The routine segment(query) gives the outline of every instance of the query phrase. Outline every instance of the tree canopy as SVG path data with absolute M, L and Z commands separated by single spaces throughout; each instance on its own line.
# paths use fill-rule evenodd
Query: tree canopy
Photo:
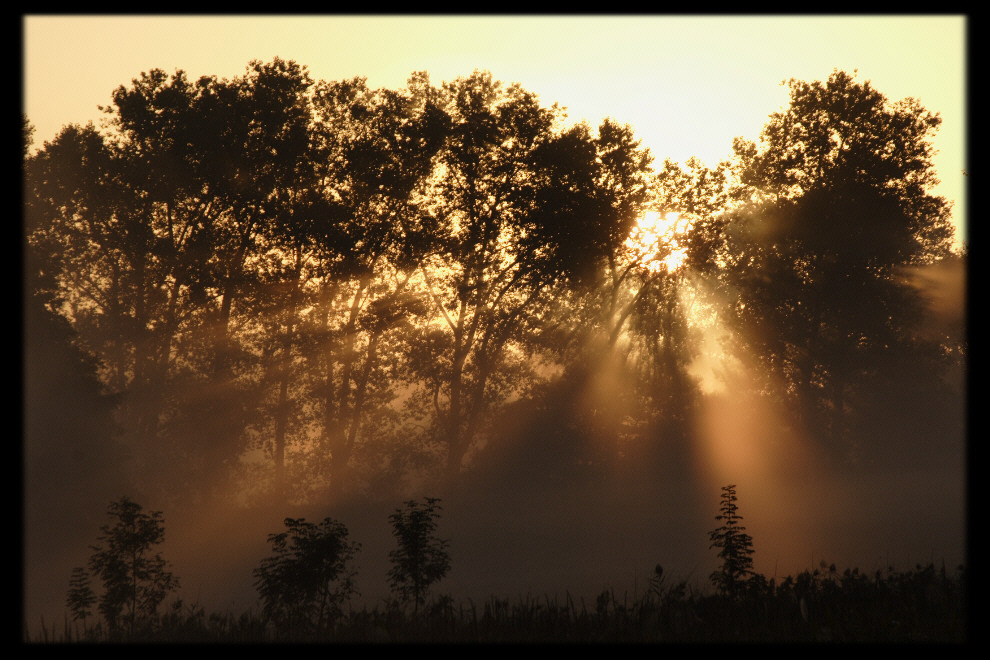
M 846 452 L 851 429 L 875 412 L 868 392 L 909 372 L 924 389 L 964 354 L 965 342 L 925 329 L 926 300 L 906 272 L 953 259 L 949 203 L 930 192 L 936 180 L 931 139 L 941 120 L 914 99 L 891 102 L 868 83 L 837 70 L 825 81 L 789 81 L 790 105 L 771 116 L 757 142 L 736 138 L 733 158 L 720 164 L 655 162 L 630 126 L 611 120 L 567 125 L 564 109 L 482 70 L 436 85 L 426 72 L 414 72 L 402 89 L 371 89 L 364 78 L 317 82 L 295 61 L 252 62 L 233 80 L 152 69 L 113 91 L 103 127 L 70 125 L 31 155 L 31 125 L 23 118 L 26 294 L 73 329 L 68 340 L 88 358 L 106 394 L 136 483 L 194 501 L 232 493 L 303 500 L 328 494 L 396 492 L 419 479 L 457 479 L 507 439 L 504 421 L 519 411 L 552 421 L 553 432 L 528 440 L 531 449 L 570 446 L 556 460 L 585 466 L 619 460 L 623 437 L 653 447 L 691 441 L 695 404 L 703 394 L 692 365 L 706 349 L 700 331 L 716 322 L 732 329 L 737 344 L 721 348 L 754 357 L 761 371 L 759 394 L 795 403 L 796 420 Z
M 732 209 L 726 232 L 724 278 L 735 301 L 733 317 L 745 342 L 769 376 L 780 380 L 785 397 L 799 404 L 805 426 L 836 440 L 845 440 L 851 422 L 865 413 L 856 406 L 859 393 L 881 386 L 892 362 L 929 362 L 939 348 L 919 339 L 926 311 L 923 295 L 904 275 L 906 268 L 943 261 L 950 253 L 952 235 L 948 203 L 928 190 L 936 181 L 930 140 L 941 120 L 913 98 L 891 103 L 867 82 L 860 83 L 847 73 L 836 71 L 824 82 L 789 81 L 790 105 L 769 117 L 758 144 L 737 138 L 734 144 L 737 185 L 732 195 L 741 202 Z

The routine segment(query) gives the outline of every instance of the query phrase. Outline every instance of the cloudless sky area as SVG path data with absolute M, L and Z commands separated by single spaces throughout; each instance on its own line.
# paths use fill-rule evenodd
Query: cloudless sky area
M 35 146 L 53 138 L 64 124 L 100 121 L 99 105 L 108 105 L 112 90 L 153 68 L 185 71 L 191 79 L 207 74 L 230 78 L 243 74 L 250 60 L 288 59 L 307 66 L 312 78 L 333 81 L 364 75 L 371 87 L 401 88 L 413 71 L 427 70 L 435 84 L 484 69 L 505 83 L 518 82 L 548 105 L 556 102 L 568 108 L 569 120 L 587 119 L 594 127 L 606 115 L 630 124 L 660 164 L 665 157 L 681 162 L 694 155 L 711 165 L 730 154 L 734 136 L 756 140 L 769 114 L 788 104 L 784 79 L 826 80 L 834 68 L 857 73 L 893 101 L 912 96 L 944 119 L 935 141 L 935 164 L 942 183 L 935 192 L 953 201 L 958 244 L 965 236 L 966 103 L 966 17 L 949 15 L 805 16 L 561 15 L 533 16 L 333 16 L 181 16 L 29 16 L 24 17 L 24 109 L 36 129 Z

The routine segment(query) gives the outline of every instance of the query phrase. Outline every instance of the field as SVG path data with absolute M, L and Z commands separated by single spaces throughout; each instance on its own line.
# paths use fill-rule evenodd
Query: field
M 336 643 L 340 644 L 449 643 L 851 643 L 964 643 L 967 638 L 966 572 L 963 566 L 951 572 L 928 563 L 907 571 L 888 570 L 867 574 L 855 569 L 838 570 L 826 564 L 776 582 L 755 574 L 735 595 L 697 591 L 683 582 L 668 584 L 658 569 L 647 593 L 635 599 L 605 590 L 592 602 L 572 598 L 520 597 L 513 602 L 493 596 L 484 602 L 455 602 L 448 596 L 436 596 L 418 613 L 393 601 L 377 607 L 348 610 L 323 629 L 276 629 L 256 612 L 217 614 L 177 601 L 147 629 L 109 634 L 101 625 L 66 621 L 61 625 L 45 625 L 24 637 L 30 643 Z

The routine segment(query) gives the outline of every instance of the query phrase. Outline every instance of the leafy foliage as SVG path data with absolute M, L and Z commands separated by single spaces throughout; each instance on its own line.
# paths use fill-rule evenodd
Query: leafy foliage
M 90 577 L 85 568 L 81 567 L 75 567 L 72 572 L 66 599 L 66 603 L 73 615 L 73 620 L 86 619 L 91 613 L 90 609 L 96 602 L 96 597 L 91 587 Z
M 928 192 L 936 180 L 930 140 L 941 120 L 912 98 L 892 103 L 868 84 L 837 70 L 825 81 L 789 81 L 790 106 L 771 116 L 757 142 L 736 139 L 734 159 L 708 168 L 695 158 L 653 169 L 653 156 L 627 124 L 564 125 L 565 110 L 482 70 L 435 86 L 419 71 L 400 89 L 370 89 L 365 78 L 314 82 L 304 66 L 276 58 L 230 80 L 152 69 L 113 91 L 105 128 L 69 126 L 35 153 L 25 153 L 24 181 L 29 290 L 73 327 L 76 346 L 95 358 L 104 389 L 121 395 L 115 413 L 135 481 L 192 501 L 222 496 L 230 479 L 251 497 L 307 499 L 371 490 L 390 499 L 412 478 L 453 478 L 502 444 L 495 420 L 521 401 L 550 420 L 569 416 L 568 436 L 598 435 L 595 465 L 630 454 L 612 440 L 631 436 L 658 452 L 691 441 L 702 393 L 695 373 L 709 324 L 729 322 L 727 355 L 758 361 L 758 391 L 779 398 L 807 430 L 847 448 L 849 431 L 869 423 L 878 405 L 869 398 L 895 381 L 920 383 L 914 401 L 932 393 L 955 342 L 919 336 L 925 301 L 903 276 L 903 269 L 946 259 L 951 238 L 948 203 Z M 619 385 L 602 398 L 594 390 L 604 372 Z M 677 227 L 641 221 L 674 213 Z M 558 382 L 576 393 L 552 402 Z M 32 128 L 24 116 L 23 139 L 27 150 Z M 903 378 L 903 364 L 919 365 L 911 378 Z M 182 466 L 175 474 L 163 474 L 162 465 Z
M 254 573 L 256 580 L 255 585 L 262 599 L 264 616 L 275 624 L 278 632 L 326 630 L 342 615 L 341 607 L 356 593 L 353 582 L 354 573 L 348 571 L 348 563 L 359 549 L 361 545 L 349 541 L 347 527 L 331 518 L 325 518 L 319 525 L 300 519 L 286 518 L 284 522 L 288 531 L 268 536 L 274 552 L 272 556 L 264 559 Z
M 450 568 L 451 561 L 448 551 L 449 542 L 436 536 L 437 521 L 440 516 L 439 498 L 426 497 L 423 503 L 412 500 L 405 502 L 405 508 L 396 510 L 389 518 L 398 547 L 388 554 L 393 566 L 388 573 L 391 588 L 405 602 L 412 601 L 415 612 L 424 605 L 430 586 L 445 577 Z
M 936 181 L 930 140 L 942 120 L 911 98 L 892 103 L 868 83 L 837 70 L 825 81 L 789 81 L 790 105 L 769 117 L 759 144 L 736 138 L 733 168 L 738 181 L 733 194 L 738 203 L 728 208 L 722 278 L 731 301 L 730 316 L 746 349 L 759 359 L 766 382 L 781 382 L 776 391 L 806 430 L 823 438 L 840 459 L 858 459 L 859 451 L 849 429 L 871 418 L 862 398 L 899 377 L 890 370 L 890 364 L 927 364 L 934 373 L 919 382 L 932 382 L 939 367 L 933 357 L 940 349 L 918 337 L 925 315 L 921 293 L 902 276 L 902 269 L 947 258 L 952 236 L 947 201 L 929 192 Z
M 722 487 L 720 514 L 714 517 L 723 524 L 709 533 L 711 548 L 719 548 L 718 555 L 722 562 L 719 568 L 711 576 L 712 583 L 721 593 L 732 595 L 737 594 L 745 580 L 753 574 L 753 542 L 751 536 L 745 533 L 745 527 L 740 524 L 742 516 L 738 514 L 737 499 L 734 484 Z
M 103 589 L 98 601 L 98 609 L 112 633 L 134 634 L 135 630 L 149 627 L 156 623 L 159 606 L 168 594 L 178 589 L 178 579 L 168 570 L 168 563 L 158 554 L 151 554 L 152 548 L 164 541 L 164 526 L 161 512 L 145 512 L 141 506 L 125 496 L 109 504 L 108 514 L 117 521 L 113 526 L 106 525 L 101 528 L 100 544 L 90 548 L 95 551 L 88 562 L 89 573 L 80 566 L 73 570 L 67 602 L 75 618 L 85 618 L 89 613 L 88 609 L 96 600 L 89 584 L 90 574 L 100 579 Z

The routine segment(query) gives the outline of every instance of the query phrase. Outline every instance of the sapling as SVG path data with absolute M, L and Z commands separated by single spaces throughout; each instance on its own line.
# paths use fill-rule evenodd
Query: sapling
M 710 532 L 711 548 L 719 548 L 719 557 L 722 561 L 721 566 L 710 576 L 714 586 L 723 594 L 736 595 L 739 587 L 749 576 L 753 575 L 753 562 L 751 556 L 754 551 L 751 536 L 745 533 L 745 528 L 740 523 L 742 518 L 737 511 L 735 485 L 722 486 L 720 513 L 714 518 L 724 523 L 720 527 Z
M 448 551 L 449 541 L 439 538 L 435 532 L 440 509 L 439 499 L 427 497 L 423 504 L 410 500 L 405 503 L 405 509 L 397 509 L 389 518 L 393 528 L 393 535 L 398 543 L 398 548 L 388 554 L 394 566 L 388 573 L 391 588 L 404 602 L 413 602 L 414 614 L 424 604 L 430 585 L 444 578 L 450 568 L 451 561 Z
M 152 548 L 164 541 L 164 525 L 161 512 L 144 512 L 143 507 L 125 496 L 109 504 L 108 514 L 117 521 L 113 526 L 103 525 L 97 545 L 90 547 L 94 552 L 88 563 L 88 570 L 78 566 L 73 570 L 66 602 L 76 619 L 85 619 L 91 606 L 98 601 L 98 609 L 112 634 L 124 631 L 132 635 L 138 626 L 152 624 L 157 618 L 157 609 L 169 593 L 178 590 L 178 579 L 168 570 L 168 564 L 160 555 L 151 553 Z M 90 577 L 100 578 L 103 589 L 98 599 L 90 586 Z

